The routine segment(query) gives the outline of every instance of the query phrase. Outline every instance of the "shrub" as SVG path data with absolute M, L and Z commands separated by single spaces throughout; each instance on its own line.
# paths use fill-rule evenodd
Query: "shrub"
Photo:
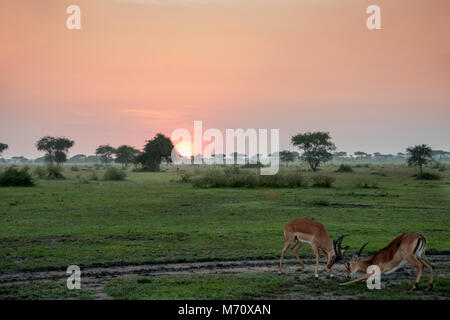
M 11 167 L 7 169 L 7 170 L 0 174 L 0 186 L 25 186 L 23 187 L 33 186 L 34 184 L 31 174 L 28 171 L 28 167 L 23 167 L 23 168 L 19 170 L 15 167 Z
M 122 170 L 118 169 L 114 167 L 109 167 L 105 172 L 103 178 L 103 180 L 116 181 L 120 181 L 125 179 L 126 177 L 126 173 Z
M 46 168 L 47 172 L 47 178 L 50 179 L 65 179 L 65 178 L 62 173 L 62 169 L 61 167 L 50 163 L 51 164 L 48 164 Z
M 416 176 L 416 179 L 423 180 L 439 180 L 441 177 L 438 175 L 430 173 L 425 172 L 420 175 L 420 174 Z
M 79 167 L 75 165 L 71 167 L 71 171 L 77 172 L 78 170 L 79 172 Z
M 377 189 L 378 188 L 378 184 L 375 182 L 370 182 L 366 180 L 361 180 L 356 183 L 356 187 L 361 188 Z
M 336 171 L 337 172 L 353 172 L 353 170 L 351 166 L 349 165 L 344 164 L 340 164 L 340 165 Z
M 36 166 L 33 171 L 33 174 L 39 178 L 42 179 L 47 177 L 47 170 L 42 166 Z
M 333 177 L 318 175 L 319 176 L 314 176 L 312 179 L 312 186 L 315 187 L 332 187 L 333 184 L 335 180 Z
M 289 174 L 281 171 L 274 175 L 263 176 L 256 172 L 239 170 L 232 167 L 228 167 L 224 170 L 211 170 L 195 175 L 190 175 L 182 176 L 182 180 L 191 182 L 193 186 L 206 188 L 225 187 L 245 187 L 249 188 L 258 187 L 273 187 L 277 188 L 284 187 L 289 188 L 298 187 L 302 187 L 306 185 L 303 177 L 298 173 Z M 238 171 L 240 173 L 229 173 Z

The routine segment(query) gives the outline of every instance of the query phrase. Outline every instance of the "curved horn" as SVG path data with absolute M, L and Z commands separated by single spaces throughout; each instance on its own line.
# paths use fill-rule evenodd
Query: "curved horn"
M 340 234 L 342 235 L 336 240 L 334 241 L 333 239 L 333 245 L 335 252 L 336 255 L 341 259 L 343 258 L 342 251 L 341 253 L 342 246 L 341 246 L 343 238 L 347 235 Z
M 358 253 L 357 252 L 357 256 L 360 256 L 363 250 L 368 243 L 367 241 L 360 249 Z

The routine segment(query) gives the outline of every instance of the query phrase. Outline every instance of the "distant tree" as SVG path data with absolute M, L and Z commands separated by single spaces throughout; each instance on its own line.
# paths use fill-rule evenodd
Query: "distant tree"
M 3 143 L 0 143 L 0 156 L 1 154 L 4 150 L 8 149 L 8 145 Z
M 230 155 L 233 159 L 233 163 L 236 164 L 238 163 L 238 159 L 240 163 L 242 158 L 243 159 L 245 159 L 241 162 L 245 163 L 246 162 L 245 160 L 247 156 L 246 154 L 241 154 L 237 152 L 232 152 L 234 153 L 230 153 Z
M 367 153 L 361 151 L 358 151 L 354 152 L 354 155 L 358 158 L 363 158 L 367 157 Z
M 409 156 L 407 160 L 408 166 L 418 166 L 420 171 L 420 175 L 422 175 L 422 167 L 432 160 L 432 149 L 428 146 L 425 144 L 421 144 L 423 145 L 415 145 L 417 146 L 407 148 L 406 151 L 408 155 Z
M 159 171 L 161 162 L 165 161 L 169 163 L 171 162 L 171 153 L 174 146 L 172 142 L 169 138 L 162 134 L 158 132 L 152 140 L 148 140 L 143 152 L 136 158 L 137 162 L 141 165 L 143 170 L 154 171 Z
M 300 149 L 303 150 L 303 155 L 302 153 L 301 159 L 307 162 L 310 166 L 313 171 L 317 171 L 317 169 L 321 162 L 325 162 L 332 159 L 332 152 L 337 148 L 331 141 L 331 137 L 329 132 L 310 132 L 303 134 L 299 134 L 291 138 L 291 142 Z
M 135 158 L 139 153 L 139 150 L 127 145 L 123 145 L 118 147 L 115 151 L 116 158 L 115 161 L 122 164 L 122 168 L 123 167 L 127 168 L 129 164 L 134 162 Z
M 279 157 L 281 162 L 284 162 L 287 167 L 289 162 L 293 162 L 295 160 L 295 156 L 294 153 L 286 150 L 279 152 Z
M 96 150 L 96 156 L 100 157 L 101 161 L 102 162 L 103 162 L 105 166 L 109 163 L 113 161 L 113 155 L 114 155 L 116 151 L 113 147 L 108 144 L 107 145 L 103 145 L 99 146 Z
M 68 139 L 64 137 L 56 137 L 46 136 L 37 141 L 36 146 L 39 151 L 45 151 L 46 153 L 45 157 L 46 161 L 51 163 L 55 162 L 59 165 L 67 160 L 67 154 L 69 149 L 74 145 L 74 141 Z
M 342 151 L 340 152 L 335 152 L 333 153 L 333 157 L 338 158 L 346 157 L 347 156 L 347 152 L 342 152 Z

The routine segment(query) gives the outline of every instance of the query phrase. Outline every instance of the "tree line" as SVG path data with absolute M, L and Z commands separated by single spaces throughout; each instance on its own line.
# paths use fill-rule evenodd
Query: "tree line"
M 144 171 L 159 171 L 162 162 L 171 163 L 171 152 L 174 147 L 171 139 L 161 133 L 157 133 L 152 140 L 147 140 L 145 145 L 142 151 L 128 145 L 122 145 L 116 148 L 113 147 L 108 144 L 99 146 L 95 151 L 96 159 L 99 159 L 105 166 L 112 162 L 120 163 L 124 169 L 131 164 L 138 166 Z M 313 171 L 317 171 L 321 164 L 335 158 L 346 158 L 348 153 L 342 152 L 335 152 L 336 146 L 331 140 L 330 132 L 324 132 L 318 131 L 297 134 L 291 138 L 291 143 L 301 151 L 301 156 L 299 152 L 283 150 L 278 153 L 280 161 L 287 164 L 298 159 L 306 162 Z M 74 141 L 64 137 L 57 137 L 45 136 L 36 142 L 36 150 L 45 152 L 44 160 L 51 164 L 60 165 L 68 160 L 67 156 L 69 149 L 73 147 L 75 143 Z M 427 145 L 423 144 L 407 148 L 405 154 L 402 153 L 397 155 L 405 158 L 409 166 L 418 166 L 422 176 L 423 166 L 433 160 L 433 156 L 441 158 L 450 155 L 450 153 L 442 150 L 433 150 Z M 373 156 L 361 151 L 354 152 L 356 159 L 372 159 L 384 156 L 375 152 Z M 230 154 L 235 161 L 239 157 L 247 157 L 236 152 Z M 8 149 L 8 145 L 0 142 L 0 155 L 4 150 Z M 260 154 L 256 155 L 257 163 L 260 163 Z M 87 158 L 83 155 L 78 155 L 72 158 Z M 224 159 L 226 155 L 222 155 Z

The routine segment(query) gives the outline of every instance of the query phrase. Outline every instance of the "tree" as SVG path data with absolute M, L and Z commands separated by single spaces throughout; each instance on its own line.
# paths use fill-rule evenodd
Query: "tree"
M 407 147 L 406 151 L 409 157 L 407 160 L 408 166 L 419 166 L 420 174 L 421 176 L 422 174 L 422 166 L 427 164 L 428 162 L 432 160 L 432 149 L 428 146 L 425 144 L 421 144 L 423 145 L 417 145 L 413 147 Z
M 280 152 L 279 153 L 279 157 L 281 162 L 285 162 L 287 168 L 288 165 L 288 162 L 293 162 L 295 159 L 295 153 L 285 150 Z
M 3 143 L 0 143 L 0 156 L 1 154 L 4 150 L 8 149 L 8 145 Z
M 116 158 L 115 161 L 122 164 L 122 168 L 123 167 L 127 168 L 129 164 L 134 162 L 136 156 L 139 154 L 139 150 L 127 145 L 120 145 L 115 151 Z
M 313 171 L 317 171 L 317 169 L 321 162 L 325 162 L 332 159 L 332 153 L 337 147 L 331 142 L 331 138 L 329 132 L 310 132 L 303 134 L 299 134 L 291 138 L 291 142 L 300 149 L 303 150 L 303 155 L 302 153 L 301 159 L 307 162 L 310 166 Z
M 56 137 L 46 136 L 37 141 L 36 146 L 39 151 L 46 151 L 45 160 L 51 163 L 55 162 L 59 165 L 67 160 L 67 154 L 69 149 L 74 145 L 74 141 L 68 139 L 64 137 Z
M 354 152 L 354 155 L 358 158 L 363 158 L 367 157 L 367 153 L 361 151 L 358 151 Z
M 160 165 L 162 161 L 171 162 L 171 153 L 174 146 L 172 142 L 169 138 L 162 134 L 158 132 L 152 140 L 148 140 L 143 152 L 137 157 L 136 161 L 142 165 L 142 170 L 155 171 L 160 171 Z
M 113 161 L 113 154 L 115 154 L 116 150 L 111 146 L 108 143 L 107 145 L 103 145 L 99 146 L 96 150 L 96 156 L 99 156 L 101 160 L 104 163 L 105 167 L 108 163 Z

